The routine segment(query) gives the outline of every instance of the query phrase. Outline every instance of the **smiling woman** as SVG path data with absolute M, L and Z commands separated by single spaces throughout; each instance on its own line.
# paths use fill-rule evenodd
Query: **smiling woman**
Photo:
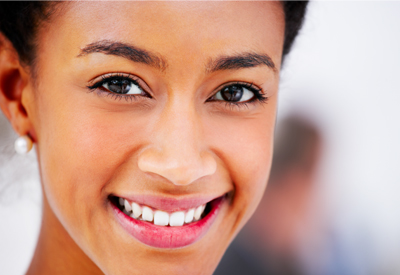
M 39 241 L 27 274 L 154 274 L 162 270 L 162 274 L 211 274 L 231 241 L 254 211 L 260 200 L 269 175 L 280 71 L 283 55 L 287 54 L 303 20 L 306 2 L 247 2 L 31 2 L 1 3 L 0 99 L 1 108 L 18 134 L 24 137 L 17 144 L 28 145 L 33 141 L 37 153 L 43 192 L 43 219 Z

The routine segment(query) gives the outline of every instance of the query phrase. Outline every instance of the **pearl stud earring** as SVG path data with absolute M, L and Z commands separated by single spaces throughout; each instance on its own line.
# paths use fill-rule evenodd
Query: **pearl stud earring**
M 28 153 L 32 148 L 33 147 L 33 143 L 31 139 L 28 135 L 24 135 L 17 138 L 14 144 L 15 151 L 19 154 L 23 155 L 24 154 Z

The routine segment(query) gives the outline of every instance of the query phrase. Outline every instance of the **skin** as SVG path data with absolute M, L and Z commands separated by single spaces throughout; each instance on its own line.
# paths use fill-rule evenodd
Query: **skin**
M 2 49 L 0 57 L 0 106 L 19 135 L 29 134 L 35 142 L 43 188 L 43 221 L 37 249 L 27 274 L 211 274 L 230 242 L 255 210 L 265 189 L 270 169 L 280 67 L 284 33 L 284 15 L 280 2 L 103 2 L 97 3 L 75 2 L 64 5 L 39 29 L 36 70 L 33 78 L 32 69 L 20 63 L 10 43 L 2 36 Z M 117 223 L 110 207 L 108 195 L 138 194 L 172 198 L 218 197 L 226 193 L 230 196 L 224 203 L 216 220 L 204 237 L 192 245 L 176 249 L 158 249 L 145 245 L 131 236 Z M 137 96 L 135 100 L 116 99 L 104 90 L 89 92 L 87 86 L 106 73 L 122 73 L 135 75 L 147 84 L 146 88 L 151 97 Z M 118 56 L 95 53 L 79 56 L 83 48 L 92 42 L 110 40 L 131 44 L 163 58 L 165 62 L 162 69 Z M 255 102 L 238 106 L 219 101 L 208 101 L 223 84 L 236 81 L 252 83 L 262 89 L 268 100 L 264 103 Z M 226 69 L 209 72 L 210 62 L 219 58 L 248 52 L 268 55 L 275 65 L 275 69 L 263 65 L 247 68 Z

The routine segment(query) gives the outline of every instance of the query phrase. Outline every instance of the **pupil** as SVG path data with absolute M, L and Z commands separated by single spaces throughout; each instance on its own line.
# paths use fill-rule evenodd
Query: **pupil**
M 221 93 L 222 98 L 227 101 L 236 102 L 241 100 L 243 93 L 243 88 L 240 86 L 233 85 L 228 87 L 227 87 L 222 90 Z
M 108 86 L 111 91 L 116 93 L 125 94 L 129 92 L 130 88 L 130 82 L 126 80 L 122 80 L 114 79 L 110 81 Z

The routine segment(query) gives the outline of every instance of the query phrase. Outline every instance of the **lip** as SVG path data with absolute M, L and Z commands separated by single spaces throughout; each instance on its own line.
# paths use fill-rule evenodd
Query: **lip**
M 218 215 L 219 211 L 224 200 L 224 197 L 220 197 L 210 202 L 211 210 L 206 216 L 199 221 L 178 227 L 160 226 L 144 221 L 134 219 L 126 215 L 116 206 L 110 202 L 113 212 L 121 226 L 132 236 L 141 242 L 152 247 L 159 248 L 181 248 L 192 244 L 198 241 L 206 234 Z
M 162 197 L 150 195 L 142 195 L 124 196 L 120 196 L 116 196 L 127 200 L 130 202 L 134 202 L 139 204 L 148 206 L 152 208 L 168 212 L 185 211 L 191 208 L 195 208 L 201 205 L 203 205 L 217 198 L 217 196 L 209 196 L 197 198 L 179 198 L 181 199 L 174 198 Z

